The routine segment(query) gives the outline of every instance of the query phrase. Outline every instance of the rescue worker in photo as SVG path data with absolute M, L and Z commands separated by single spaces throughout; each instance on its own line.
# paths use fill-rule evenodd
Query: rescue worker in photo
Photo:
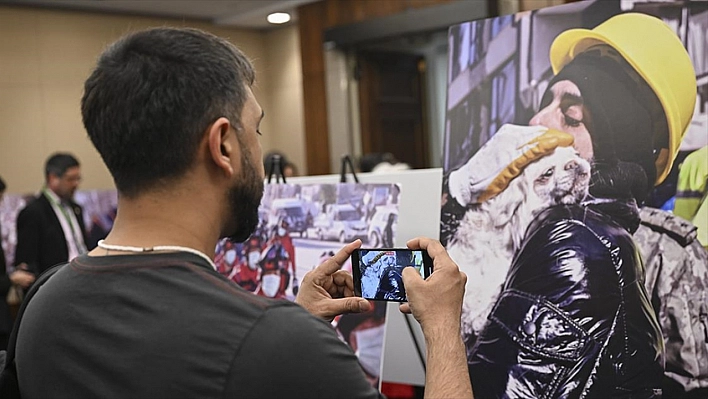
M 290 280 L 289 266 L 291 262 L 289 254 L 287 250 L 283 244 L 282 237 L 278 232 L 276 228 L 270 242 L 262 252 L 260 262 L 261 272 L 260 285 L 255 294 L 272 298 L 286 298 L 286 289 L 288 288 Z
M 573 397 L 601 398 L 610 397 L 659 398 L 662 390 L 664 339 L 679 352 L 696 343 L 671 342 L 670 320 L 677 315 L 684 317 L 683 310 L 672 311 L 645 287 L 644 267 L 639 248 L 646 263 L 656 259 L 632 239 L 643 221 L 639 208 L 655 184 L 661 183 L 669 171 L 692 117 L 696 95 L 695 73 L 686 49 L 673 31 L 658 18 L 632 12 L 613 17 L 592 29 L 571 29 L 560 34 L 551 45 L 550 58 L 554 74 L 536 114 L 529 123 L 573 134 L 577 152 L 592 163 L 589 198 L 583 205 L 558 205 L 542 211 L 529 227 L 509 271 L 502 292 L 467 361 L 476 397 Z M 681 358 L 667 355 L 667 376 L 680 367 Z M 684 265 L 693 269 L 699 283 L 705 274 L 705 262 Z M 684 381 L 699 381 L 703 372 L 697 364 Z M 658 272 L 668 279 L 667 271 Z
M 259 264 L 261 253 L 263 249 L 262 240 L 259 235 L 254 234 L 243 244 L 240 255 L 238 264 L 234 266 L 229 278 L 238 284 L 243 288 L 254 293 L 258 289 L 260 282 L 260 269 Z
M 387 263 L 382 273 L 376 294 L 374 299 L 379 299 L 397 301 L 406 301 L 406 293 L 402 278 L 402 271 L 404 267 L 413 266 L 411 258 L 411 253 L 407 251 L 395 251 L 392 255 L 385 258 Z
M 296 266 L 295 247 L 290 233 L 291 229 L 291 225 L 289 221 L 290 218 L 286 216 L 279 219 L 278 223 L 275 230 L 275 234 L 279 236 L 281 242 L 288 254 L 290 262 L 286 271 L 292 279 L 292 293 L 293 297 L 296 296 L 299 288 L 299 284 L 296 272 Z M 290 285 L 290 281 L 288 281 L 288 286 Z
M 239 256 L 240 248 L 236 248 L 238 243 L 231 242 L 233 241 L 226 239 L 221 241 L 217 244 L 214 261 L 218 271 L 220 274 L 228 276 L 232 274 L 239 260 Z

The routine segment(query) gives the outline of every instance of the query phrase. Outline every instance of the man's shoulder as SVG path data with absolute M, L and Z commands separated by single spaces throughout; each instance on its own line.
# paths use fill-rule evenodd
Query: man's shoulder
M 190 257 L 175 253 L 168 256 L 142 255 L 111 257 L 91 257 L 86 255 L 75 258 L 70 264 L 50 280 L 42 289 L 45 302 L 44 312 L 62 312 L 62 304 L 84 297 L 99 297 L 116 305 L 121 304 L 129 307 L 138 304 L 142 310 L 135 315 L 137 320 L 142 320 L 150 314 L 162 314 L 163 322 L 178 325 L 185 323 L 215 331 L 238 331 L 274 318 L 280 321 L 281 325 L 303 324 L 301 312 L 307 312 L 298 305 L 287 300 L 276 300 L 256 295 L 242 288 L 232 281 Z M 86 312 L 99 312 L 103 318 L 105 311 L 93 304 L 81 304 Z M 161 302 L 167 298 L 171 304 L 170 309 L 164 309 Z M 119 262 L 106 258 L 122 258 Z M 144 260 L 152 256 L 156 258 Z M 294 318 L 300 320 L 296 324 Z
M 22 224 L 28 221 L 36 221 L 45 219 L 49 213 L 53 211 L 50 204 L 43 195 L 39 195 L 30 199 L 24 207 L 19 212 L 17 218 L 17 223 Z
M 300 333 L 307 335 L 311 334 L 311 328 L 319 329 L 324 326 L 327 330 L 331 330 L 332 325 L 315 316 L 296 303 L 283 299 L 276 299 L 266 298 L 251 294 L 258 299 L 263 307 L 264 315 L 259 322 L 267 324 L 273 322 L 277 325 L 286 325 L 289 327 L 281 332 L 292 338 Z
M 180 293 L 179 297 L 190 296 L 190 301 L 210 307 L 213 312 L 222 311 L 226 313 L 234 313 L 237 307 L 253 317 L 257 317 L 270 307 L 299 306 L 289 301 L 281 301 L 256 295 L 215 271 L 199 258 L 191 254 L 181 253 L 172 253 L 161 255 L 137 255 L 117 257 L 93 257 L 85 255 L 75 258 L 71 263 L 71 273 L 75 275 L 67 279 L 63 284 L 77 284 L 78 279 L 89 279 L 96 284 L 115 284 L 119 279 L 123 284 L 142 286 L 149 280 L 153 290 L 159 290 L 165 294 Z M 135 292 L 135 296 L 141 293 Z
M 20 210 L 23 211 L 28 209 L 31 210 L 42 208 L 45 204 L 49 204 L 49 201 L 42 195 L 37 195 L 27 200 L 27 202 L 24 207 Z
M 585 230 L 594 232 L 598 230 L 603 230 L 615 225 L 608 216 L 581 205 L 576 204 L 553 206 L 542 210 L 533 221 L 528 229 L 529 233 L 538 234 L 536 233 L 550 234 L 554 232 L 562 232 L 557 229 L 562 226 L 565 233 L 571 230 Z
M 641 253 L 647 271 L 658 268 L 662 265 L 667 270 L 679 269 L 685 267 L 693 267 L 699 265 L 704 265 L 708 260 L 708 252 L 697 239 L 696 228 L 692 223 L 672 213 L 652 208 L 643 208 L 641 211 L 642 223 L 632 237 Z
M 674 241 L 681 246 L 685 247 L 691 244 L 697 238 L 697 227 L 690 222 L 670 212 L 654 208 L 644 207 L 640 209 L 641 226 L 634 235 L 635 240 L 640 244 L 655 242 L 663 237 Z
M 632 237 L 627 230 L 615 222 L 606 214 L 585 206 L 577 204 L 553 206 L 541 211 L 530 225 L 528 229 L 517 258 L 523 253 L 545 254 L 551 258 L 563 253 L 558 250 L 572 247 L 578 249 L 583 249 L 577 254 L 596 255 L 606 254 L 613 248 L 619 248 L 634 249 Z
M 47 206 L 51 206 L 46 197 L 40 194 L 29 199 L 24 208 L 21 209 L 20 213 L 36 212 L 46 208 Z

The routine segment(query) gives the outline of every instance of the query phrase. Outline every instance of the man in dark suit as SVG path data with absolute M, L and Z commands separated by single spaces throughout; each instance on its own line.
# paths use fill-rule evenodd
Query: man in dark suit
M 15 258 L 15 265 L 25 263 L 29 271 L 38 275 L 53 265 L 72 259 L 80 254 L 87 252 L 85 231 L 82 208 L 72 200 L 81 179 L 80 166 L 76 157 L 66 153 L 56 153 L 49 157 L 45 166 L 45 186 L 37 197 L 20 212 L 17 219 L 17 244 Z

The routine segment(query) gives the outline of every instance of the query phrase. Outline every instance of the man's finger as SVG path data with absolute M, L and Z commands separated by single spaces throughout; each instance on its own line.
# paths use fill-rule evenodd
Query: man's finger
M 347 288 L 354 291 L 354 286 L 353 279 L 352 275 L 346 271 L 342 270 L 337 270 L 332 276 L 335 285 Z
M 424 237 L 417 237 L 407 241 L 406 246 L 410 249 L 424 249 L 421 245 L 421 241 L 427 239 Z
M 462 279 L 462 284 L 465 285 L 467 281 L 468 277 L 467 276 L 464 272 L 460 271 L 459 273 L 460 275 L 461 281 Z
M 426 250 L 433 259 L 437 256 L 439 256 L 446 253 L 445 249 L 439 241 L 425 237 L 418 237 L 408 241 L 407 244 L 408 248 L 413 249 L 419 249 Z
M 371 309 L 371 305 L 366 299 L 355 297 L 351 297 L 347 298 L 344 298 L 328 300 L 324 307 L 327 313 L 331 315 L 335 315 L 347 313 L 359 313 L 368 311 Z
M 343 297 L 350 297 L 355 296 L 355 294 L 354 290 L 347 287 L 344 287 L 342 294 Z
M 399 305 L 399 311 L 406 314 L 410 314 L 412 312 L 408 303 L 403 303 Z
M 427 251 L 429 256 L 433 259 L 434 265 L 434 271 L 442 268 L 446 268 L 452 265 L 456 266 L 456 265 L 449 256 L 446 250 L 439 241 L 424 237 L 417 237 L 407 242 L 407 246 L 412 249 L 422 249 Z
M 361 247 L 362 243 L 360 239 L 358 239 L 353 242 L 346 245 L 340 250 L 332 257 L 328 259 L 318 267 L 315 270 L 319 273 L 326 275 L 330 275 L 334 273 L 341 268 L 350 256 L 353 251 L 358 248 Z
M 446 250 L 439 241 L 435 240 L 430 240 L 426 245 L 426 249 L 431 257 L 432 258 L 438 261 L 445 260 L 449 260 L 450 258 Z
M 404 286 L 409 287 L 413 287 L 423 281 L 423 279 L 414 267 L 404 267 L 401 274 L 402 276 Z

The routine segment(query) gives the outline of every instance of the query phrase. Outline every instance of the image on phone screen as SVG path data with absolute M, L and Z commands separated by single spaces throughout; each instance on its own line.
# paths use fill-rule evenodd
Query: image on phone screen
M 402 272 L 405 267 L 413 267 L 419 272 L 422 278 L 427 278 L 432 271 L 432 261 L 425 250 L 393 249 L 358 249 L 352 255 L 352 268 L 356 295 L 367 299 L 403 302 L 407 301 L 405 288 L 403 283 Z

